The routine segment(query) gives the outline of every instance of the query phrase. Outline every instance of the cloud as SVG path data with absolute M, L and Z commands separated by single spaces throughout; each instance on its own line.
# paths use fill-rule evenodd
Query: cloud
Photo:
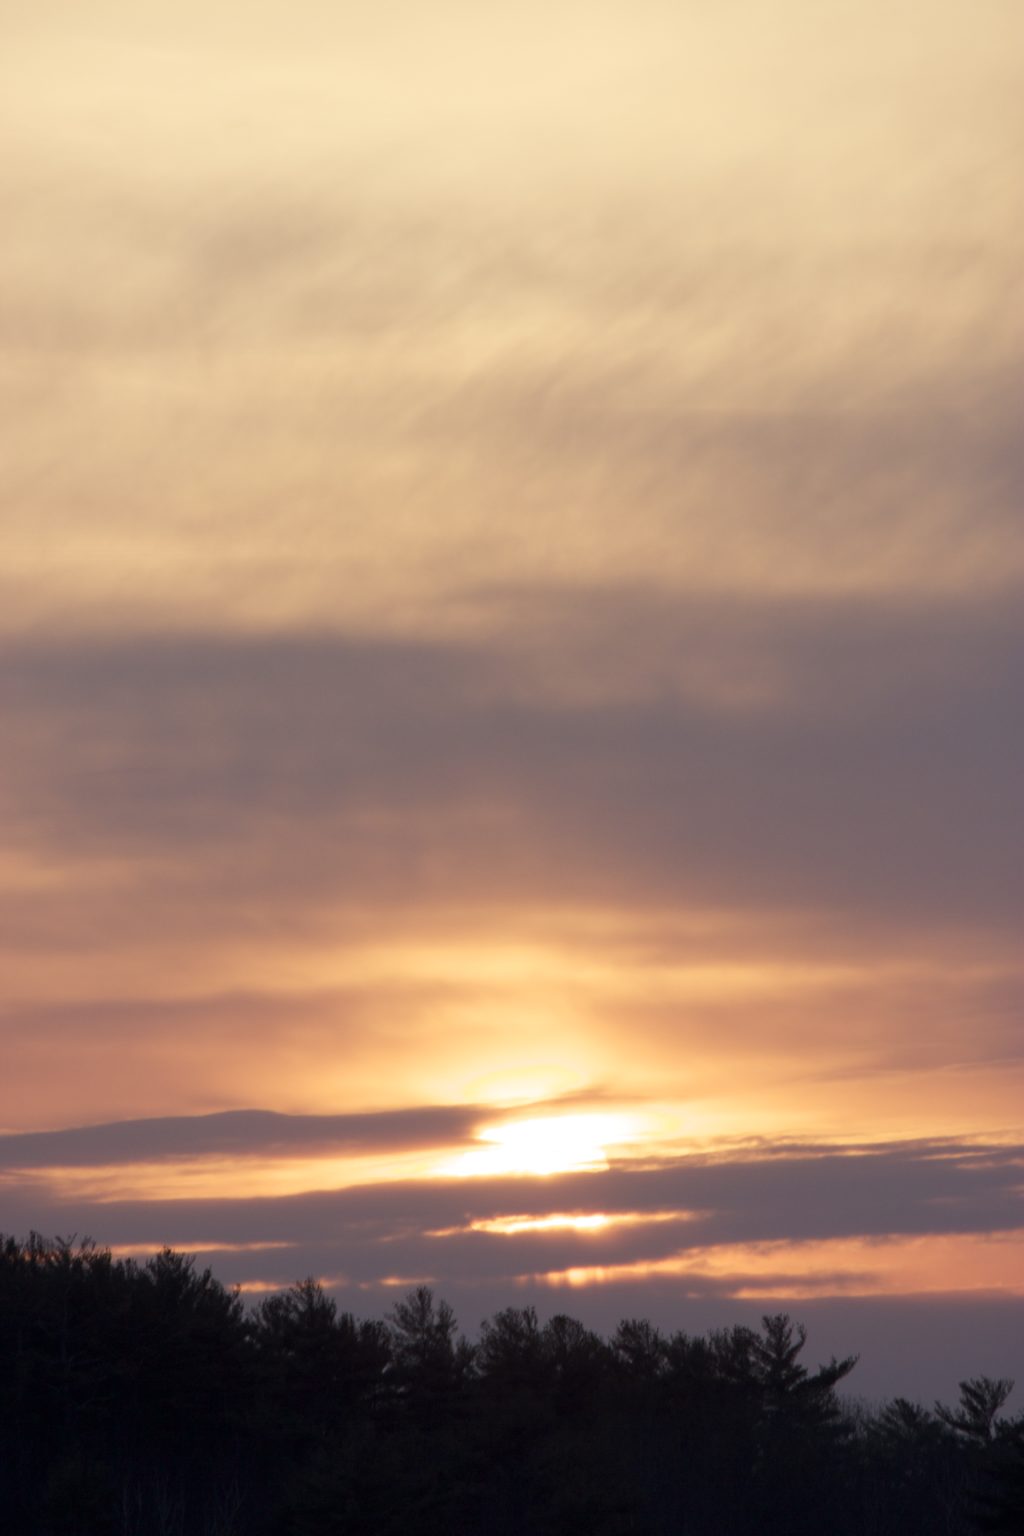
M 404 1262 L 468 1277 L 482 1266 L 467 1253 L 502 1255 L 505 1275 L 550 1267 L 555 1254 L 565 1268 L 580 1254 L 619 1261 L 723 1244 L 996 1232 L 1023 1227 L 1022 1178 L 1024 1147 L 1015 1144 L 933 1140 L 861 1146 L 818 1147 L 798 1142 L 704 1154 L 684 1153 L 659 1163 L 545 1177 L 399 1181 L 281 1197 L 65 1204 L 56 1183 L 39 1214 L 59 1223 L 102 1220 L 104 1241 L 292 1242 L 317 1250 L 330 1232 L 330 1249 L 347 1254 L 346 1265 L 377 1267 L 400 1254 Z M 198 1151 L 291 1155 L 303 1148 L 379 1146 L 436 1145 L 440 1138 L 466 1134 L 481 1112 L 462 1108 L 354 1117 L 283 1117 L 257 1113 L 155 1121 L 3 1138 L 13 1168 L 42 1167 L 45 1156 L 62 1148 L 70 1165 L 100 1152 L 151 1158 Z M 678 1222 L 660 1220 L 597 1231 L 488 1232 L 471 1230 L 473 1224 L 511 1215 L 531 1217 L 596 1210 L 614 1216 L 680 1212 Z M 13 1191 L 11 1216 L 25 1216 L 23 1198 Z
M 37 1131 L 0 1135 L 0 1168 L 4 1170 L 122 1164 L 166 1158 L 199 1157 L 212 1154 L 242 1157 L 251 1154 L 287 1156 L 313 1152 L 356 1154 L 373 1150 L 441 1146 L 464 1140 L 484 1113 L 471 1106 L 425 1108 L 330 1116 L 296 1116 L 261 1110 L 234 1110 L 203 1116 L 171 1116 L 49 1131 Z
M 520 899 L 533 888 L 558 901 L 760 904 L 887 913 L 895 919 L 1007 923 L 1020 905 L 1023 861 L 1016 810 L 1024 741 L 1015 704 L 1024 640 L 1007 608 L 846 605 L 832 610 L 774 603 L 713 615 L 707 603 L 600 592 L 530 596 L 521 607 L 521 635 L 537 622 L 546 642 L 534 655 L 528 639 L 412 644 L 343 637 L 204 638 L 23 646 L 0 655 L 0 693 L 14 744 L 5 771 L 23 835 L 63 854 L 136 860 L 140 875 L 154 860 L 191 884 L 249 883 L 253 859 L 271 858 L 288 908 L 339 897 L 357 881 L 364 901 Z M 601 686 L 604 656 L 613 655 L 607 692 Z M 741 691 L 748 658 L 751 697 Z
M 340 611 L 402 627 L 444 624 L 449 584 L 583 577 L 806 593 L 1019 588 L 1021 452 L 1012 403 L 1020 389 L 1018 260 L 1020 114 L 998 56 L 970 30 L 958 51 L 915 34 L 914 54 L 894 52 L 891 13 L 884 58 L 850 42 L 875 85 L 869 117 L 838 53 L 801 68 L 802 47 L 775 57 L 789 91 L 760 71 L 788 26 L 762 36 L 742 101 L 774 89 L 762 115 L 739 110 L 734 40 L 712 19 L 657 11 L 649 26 L 562 22 L 573 46 L 530 57 L 528 78 L 557 55 L 575 72 L 602 36 L 616 67 L 639 45 L 644 64 L 628 83 L 646 110 L 625 110 L 624 80 L 599 97 L 553 76 L 561 132 L 543 131 L 517 83 L 464 102 L 480 141 L 432 96 L 422 68 L 399 89 L 392 61 L 361 72 L 353 39 L 336 59 L 297 44 L 292 27 L 270 57 L 210 57 L 208 29 L 165 51 L 134 46 L 128 14 L 102 49 L 49 22 L 44 37 L 12 47 L 7 97 L 16 148 L 3 184 L 11 232 L 0 273 L 0 326 L 11 362 L 0 368 L 0 408 L 15 425 L 0 484 L 5 526 L 4 620 L 64 626 L 333 623 Z M 936 66 L 977 104 L 966 140 L 915 50 L 937 48 Z M 468 85 L 432 18 L 428 47 L 453 93 Z M 785 111 L 809 93 L 819 110 L 813 134 Z M 661 133 L 646 142 L 653 79 L 662 89 Z M 817 93 L 832 68 L 844 83 L 825 111 Z M 707 33 L 708 54 L 678 47 L 691 28 Z M 409 15 L 385 45 L 422 25 Z M 704 61 L 685 91 L 678 73 Z

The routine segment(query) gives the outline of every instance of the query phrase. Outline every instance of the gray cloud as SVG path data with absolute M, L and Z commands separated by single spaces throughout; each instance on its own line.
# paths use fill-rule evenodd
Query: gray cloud
M 170 1116 L 64 1129 L 0 1135 L 0 1170 L 129 1164 L 137 1161 L 210 1155 L 294 1155 L 333 1151 L 353 1153 L 446 1145 L 465 1140 L 484 1113 L 473 1107 L 436 1107 L 340 1115 L 289 1115 L 263 1110 L 226 1111 L 202 1116 Z
M 0 702 L 10 729 L 5 788 L 22 836 L 48 849 L 178 863 L 187 886 L 252 896 L 253 859 L 272 858 L 277 889 L 256 899 L 299 908 L 358 885 L 365 902 L 431 898 L 499 900 L 536 890 L 564 900 L 809 906 L 903 918 L 1012 923 L 1024 895 L 1024 823 L 1018 811 L 1024 739 L 1018 692 L 1024 672 L 1024 633 L 1007 607 L 759 604 L 714 610 L 703 602 L 600 592 L 538 594 L 513 602 L 523 632 L 536 623 L 544 642 L 534 656 L 526 639 L 424 645 L 348 638 L 148 640 L 26 646 L 0 654 Z M 736 692 L 749 667 L 753 698 Z

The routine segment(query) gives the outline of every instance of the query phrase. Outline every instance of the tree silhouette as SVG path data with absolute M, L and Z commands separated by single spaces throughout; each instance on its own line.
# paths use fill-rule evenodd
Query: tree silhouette
M 6 1536 L 426 1536 L 823 1536 L 1024 1536 L 1024 1420 L 1004 1416 L 1010 1381 L 976 1376 L 961 1383 L 957 1406 L 932 1410 L 898 1397 L 876 1411 L 842 1402 L 837 1393 L 854 1364 L 852 1356 L 813 1368 L 805 1364 L 806 1330 L 782 1313 L 699 1337 L 662 1333 L 640 1318 L 623 1321 L 607 1341 L 564 1313 L 542 1321 L 533 1307 L 502 1309 L 482 1325 L 477 1347 L 460 1336 L 452 1309 L 426 1286 L 415 1287 L 382 1321 L 358 1321 L 309 1278 L 249 1310 L 191 1257 L 166 1249 L 140 1264 L 71 1238 L 31 1236 L 23 1242 L 0 1236 L 0 1521 Z
M 993 1379 L 982 1376 L 959 1382 L 960 1400 L 955 1410 L 936 1403 L 936 1413 L 943 1423 L 967 1441 L 984 1445 L 994 1438 L 997 1415 L 1014 1389 L 1013 1379 Z
M 380 1392 L 391 1357 L 391 1338 L 384 1323 L 359 1322 L 349 1313 L 338 1314 L 336 1304 L 312 1277 L 260 1302 L 253 1324 L 268 1411 L 275 1417 L 279 1430 L 299 1440 L 321 1441 L 347 1426 L 359 1408 Z
M 457 1323 L 452 1307 L 445 1301 L 436 1302 L 430 1287 L 419 1286 L 393 1308 L 389 1315 L 395 1382 L 406 1389 L 415 1388 L 419 1396 L 426 1398 L 450 1394 L 466 1383 L 473 1366 L 475 1350 L 466 1340 L 457 1336 Z
M 1024 1536 L 1024 1415 L 1012 1424 L 1003 1427 L 994 1444 L 990 1462 L 976 1500 L 978 1528 L 988 1536 Z

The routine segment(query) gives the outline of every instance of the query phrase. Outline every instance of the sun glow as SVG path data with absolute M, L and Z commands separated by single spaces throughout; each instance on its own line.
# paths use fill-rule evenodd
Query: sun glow
M 537 1117 L 501 1123 L 483 1128 L 477 1138 L 482 1145 L 464 1153 L 438 1170 L 441 1174 L 453 1177 L 473 1177 L 511 1175 L 543 1176 L 574 1171 L 605 1169 L 609 1163 L 609 1148 L 631 1140 L 635 1134 L 632 1118 L 624 1115 L 587 1113 Z
M 566 1231 L 589 1233 L 600 1233 L 610 1227 L 643 1225 L 694 1220 L 697 1212 L 674 1210 L 670 1211 L 637 1212 L 552 1213 L 544 1216 L 512 1215 L 475 1220 L 465 1226 L 438 1230 L 428 1234 L 433 1237 L 455 1236 L 465 1232 L 476 1232 L 498 1235 L 516 1236 L 524 1233 Z
M 470 1224 L 470 1230 L 494 1234 L 515 1235 L 526 1232 L 571 1230 L 586 1232 L 604 1230 L 615 1218 L 603 1213 L 575 1214 L 554 1214 L 543 1217 L 507 1217 L 476 1221 Z

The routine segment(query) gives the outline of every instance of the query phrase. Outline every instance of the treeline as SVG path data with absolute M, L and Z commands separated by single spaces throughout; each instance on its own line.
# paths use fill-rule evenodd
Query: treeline
M 387 1321 L 357 1321 L 308 1280 L 250 1310 L 189 1256 L 167 1250 L 139 1265 L 95 1246 L 32 1236 L 27 1242 L 0 1237 L 0 1526 L 7 1536 L 769 1536 L 1003 1536 L 1024 1532 L 1024 1418 L 1000 1415 L 1012 1384 L 980 1377 L 962 1384 L 957 1407 L 928 1409 L 900 1398 L 872 1413 L 843 1401 L 836 1390 L 856 1364 L 851 1357 L 811 1371 L 802 1361 L 805 1331 L 785 1316 L 766 1317 L 759 1331 L 736 1326 L 704 1337 L 661 1333 L 645 1321 L 626 1321 L 606 1340 L 566 1315 L 541 1324 L 532 1308 L 506 1308 L 485 1323 L 475 1344 L 460 1336 L 452 1309 L 421 1287 L 396 1304 Z

